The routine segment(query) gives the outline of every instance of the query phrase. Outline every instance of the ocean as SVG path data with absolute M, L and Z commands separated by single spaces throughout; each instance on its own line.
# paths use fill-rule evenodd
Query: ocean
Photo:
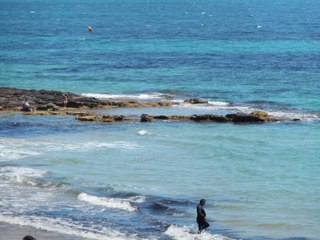
M 160 114 L 175 115 L 245 113 L 262 110 L 275 117 L 284 117 L 288 121 L 254 125 L 237 125 L 229 123 L 198 123 L 167 121 L 148 123 L 111 124 L 79 122 L 72 116 L 27 116 L 20 113 L 0 113 L 0 222 L 31 226 L 70 235 L 70 239 L 228 239 L 244 239 L 251 240 L 282 239 L 291 240 L 320 239 L 320 147 L 320 14 L 320 2 L 315 0 L 298 1 L 292 0 L 263 1 L 259 0 L 158 0 L 89 0 L 85 1 L 77 0 L 0 0 L 0 87 L 11 87 L 27 89 L 47 89 L 71 92 L 99 98 L 120 97 L 137 99 L 141 101 L 178 101 L 181 105 L 164 108 L 122 109 L 99 110 L 104 113 L 121 114 Z M 197 234 L 196 207 L 201 197 L 207 200 L 206 209 L 210 226 L 202 235 Z M 196 97 L 209 99 L 209 104 L 194 105 L 183 103 L 183 100 Z M 94 30 L 88 33 L 88 25 Z

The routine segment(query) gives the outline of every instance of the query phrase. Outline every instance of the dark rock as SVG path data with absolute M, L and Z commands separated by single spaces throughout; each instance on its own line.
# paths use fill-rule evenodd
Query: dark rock
M 173 115 L 168 117 L 170 118 L 168 119 L 172 120 L 176 120 L 183 121 L 190 120 L 190 117 L 188 116 L 181 116 L 177 115 Z
M 209 115 L 192 115 L 190 118 L 190 120 L 194 121 L 198 121 L 196 122 L 201 121 L 207 121 L 209 119 Z
M 228 119 L 226 117 L 217 115 L 209 115 L 209 120 L 215 122 L 223 123 L 228 122 Z
M 208 100 L 201 98 L 194 98 L 192 99 L 188 99 L 184 101 L 185 103 L 196 104 L 207 104 L 208 102 Z
M 114 116 L 114 120 L 117 121 L 124 121 L 125 119 L 126 118 L 122 115 L 118 116 Z
M 232 118 L 237 116 L 237 114 L 226 114 L 225 117 L 226 118 L 229 120 L 232 120 Z
M 190 118 L 190 120 L 197 121 L 197 122 L 202 121 L 206 121 L 219 122 L 223 123 L 224 122 L 228 122 L 228 119 L 227 118 L 223 116 L 215 115 L 206 114 L 204 115 L 192 115 Z
M 60 108 L 56 105 L 52 103 L 50 103 L 43 105 L 39 105 L 37 108 L 37 110 L 47 110 L 58 111 L 59 109 Z
M 112 107 L 131 107 L 164 107 L 171 106 L 177 104 L 173 102 L 140 102 L 136 100 L 126 99 L 99 99 L 91 97 L 87 97 L 80 95 L 76 94 L 57 91 L 41 90 L 27 90 L 12 88 L 0 88 L 0 105 L 9 110 L 13 110 L 20 109 L 25 97 L 27 97 L 30 104 L 36 108 L 41 110 L 45 110 L 48 103 L 52 103 L 58 107 L 64 107 L 63 98 L 63 94 L 66 94 L 68 97 L 67 108 L 98 108 L 105 107 L 103 108 Z
M 140 118 L 140 121 L 143 122 L 150 122 L 154 121 L 154 118 L 146 114 L 142 114 Z
M 160 116 L 153 116 L 154 119 L 165 120 L 171 119 L 167 116 L 163 115 L 158 115 Z
M 0 104 L 8 107 L 8 109 L 13 109 L 21 106 L 21 105 L 26 96 L 30 104 L 34 106 L 38 109 L 45 110 L 46 108 L 50 108 L 57 109 L 58 106 L 63 106 L 63 100 L 62 95 L 64 92 L 44 90 L 36 91 L 38 90 L 27 90 L 11 88 L 0 88 Z M 64 93 L 68 95 L 68 107 L 76 107 L 74 108 L 83 107 L 91 107 L 89 108 L 100 106 L 107 105 L 110 103 L 107 101 L 105 101 L 94 98 L 90 98 L 84 97 L 80 95 L 69 93 Z M 47 104 L 52 104 L 51 106 Z
M 229 119 L 234 123 L 240 123 L 238 124 L 245 123 L 261 123 L 265 122 L 265 119 L 258 117 L 250 115 L 244 114 L 238 113 L 240 114 L 228 114 L 225 116 L 228 120 Z
M 97 117 L 92 115 L 93 116 L 87 115 L 85 116 L 77 116 L 76 119 L 80 121 L 98 121 L 98 118 Z
M 22 239 L 25 240 L 35 240 L 37 239 L 29 235 L 26 236 Z
M 292 121 L 300 121 L 300 119 L 299 118 L 296 118 L 292 119 Z

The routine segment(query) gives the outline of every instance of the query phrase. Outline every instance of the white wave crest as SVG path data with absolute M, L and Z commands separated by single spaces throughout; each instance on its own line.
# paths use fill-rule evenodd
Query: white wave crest
M 147 131 L 148 130 L 141 129 L 143 130 L 139 130 L 138 133 L 139 135 L 143 135 L 152 134 Z
M 179 240 L 232 240 L 232 238 L 229 238 L 225 236 L 218 234 L 211 234 L 207 232 L 203 232 L 202 234 L 199 234 L 195 231 L 193 232 L 190 227 L 185 226 L 181 227 L 179 227 L 175 225 L 170 225 L 164 233 L 174 239 Z
M 157 99 L 161 99 L 169 97 L 173 97 L 172 96 L 167 94 L 163 94 L 155 92 L 156 93 L 152 93 L 146 94 L 148 93 L 140 94 L 104 94 L 88 93 L 84 93 L 81 95 L 88 97 L 92 97 L 100 99 L 116 98 L 117 99 L 121 98 L 136 99 L 144 100 Z
M 91 228 L 93 227 L 84 226 L 80 224 L 73 223 L 63 219 L 59 218 L 51 219 L 53 218 L 39 217 L 15 217 L 0 215 L 0 222 L 4 222 L 9 224 L 13 224 L 23 226 L 30 226 L 42 230 L 60 233 L 62 234 L 71 235 L 87 239 L 101 240 L 105 240 L 112 239 L 117 240 L 138 239 L 134 234 L 129 236 L 116 230 L 109 228 L 103 227 L 98 230 Z
M 145 202 L 146 198 L 146 196 L 132 196 L 134 197 L 129 197 L 129 200 L 132 202 L 141 203 Z
M 196 109 L 211 110 L 222 110 L 226 109 L 227 110 L 232 108 L 230 104 L 231 103 L 220 101 L 208 101 L 208 103 L 200 104 L 192 104 L 179 101 L 175 101 L 181 104 L 177 105 L 184 108 Z
M 100 205 L 109 208 L 119 209 L 130 212 L 133 212 L 137 210 L 137 208 L 133 206 L 132 205 L 130 201 L 126 199 L 110 198 L 104 197 L 100 197 L 89 195 L 85 193 L 81 193 L 78 195 L 78 199 L 95 205 Z
M 230 103 L 221 101 L 208 101 L 208 104 L 216 106 L 226 106 L 230 105 Z

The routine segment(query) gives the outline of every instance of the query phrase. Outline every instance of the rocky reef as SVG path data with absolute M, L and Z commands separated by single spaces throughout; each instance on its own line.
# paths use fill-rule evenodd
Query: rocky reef
M 207 114 L 201 115 L 184 116 L 182 115 L 154 115 L 142 114 L 141 116 L 133 115 L 107 115 L 92 113 L 85 113 L 69 112 L 66 114 L 75 115 L 77 120 L 82 121 L 94 122 L 115 123 L 143 122 L 166 121 L 180 121 L 203 122 L 228 123 L 243 124 L 252 124 L 272 122 L 283 121 L 282 119 L 273 118 L 269 117 L 257 117 L 251 114 L 228 114 L 224 116 Z
M 77 120 L 87 122 L 98 122 L 114 124 L 115 123 L 123 123 L 165 121 L 177 121 L 204 122 L 224 123 L 247 124 L 256 124 L 283 121 L 286 119 L 272 118 L 266 112 L 260 111 L 255 111 L 249 114 L 239 113 L 235 113 L 224 115 L 204 114 L 187 116 L 183 115 L 150 115 L 146 114 L 138 115 L 121 115 L 99 114 L 89 110 L 97 109 L 120 108 L 133 108 L 156 107 L 168 107 L 179 103 L 167 101 L 153 102 L 145 102 L 129 99 L 99 99 L 66 92 L 42 90 L 27 90 L 12 88 L 0 88 L 0 110 L 15 111 L 21 110 L 22 102 L 27 98 L 29 103 L 34 107 L 35 111 L 24 112 L 28 115 L 74 115 Z M 208 104 L 207 99 L 196 98 L 184 100 L 185 103 L 196 104 Z M 68 102 L 66 108 L 64 107 L 63 94 L 68 95 Z
M 56 91 L 46 90 L 28 90 L 12 88 L 0 88 L 0 110 L 6 110 L 17 111 L 21 110 L 22 104 L 26 97 L 31 106 L 40 111 L 52 110 L 56 111 L 64 107 L 63 98 L 63 94 L 67 94 L 68 98 L 67 108 L 104 108 L 121 107 L 125 108 L 138 107 L 162 107 L 171 106 L 177 103 L 172 102 L 167 102 L 163 101 L 159 102 L 141 102 L 131 99 L 107 99 L 103 100 L 91 97 L 87 97 L 73 93 Z

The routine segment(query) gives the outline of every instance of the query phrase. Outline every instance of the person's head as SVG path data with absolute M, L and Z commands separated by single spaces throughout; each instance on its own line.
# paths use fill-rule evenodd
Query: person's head
M 199 203 L 201 206 L 204 206 L 206 202 L 206 200 L 205 199 L 201 199 Z
M 28 101 L 28 97 L 25 97 L 24 101 L 27 102 Z
M 37 240 L 35 238 L 29 235 L 28 235 L 24 237 L 23 240 Z

